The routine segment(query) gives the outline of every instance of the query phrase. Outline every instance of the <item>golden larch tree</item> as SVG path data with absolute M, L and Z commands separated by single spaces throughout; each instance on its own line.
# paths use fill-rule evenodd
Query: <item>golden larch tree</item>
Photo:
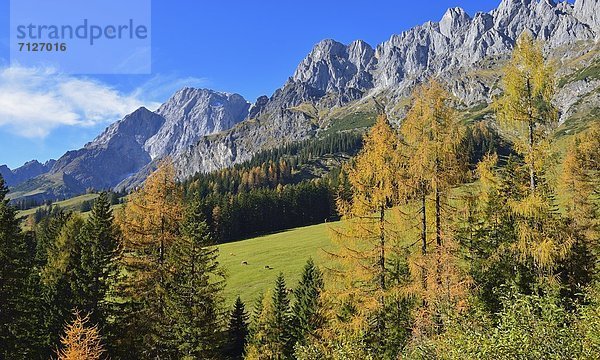
M 79 312 L 75 312 L 73 321 L 65 327 L 65 332 L 61 339 L 62 349 L 57 351 L 58 359 L 61 360 L 98 360 L 102 358 L 105 351 L 99 332 L 96 326 L 89 325 L 89 315 L 82 317 Z
M 544 166 L 540 152 L 545 151 L 546 140 L 548 132 L 556 123 L 558 119 L 558 111 L 552 103 L 555 88 L 553 68 L 546 62 L 543 54 L 542 43 L 535 41 L 529 32 L 524 32 L 517 41 L 510 60 L 503 70 L 502 85 L 503 93 L 495 104 L 497 111 L 498 118 L 514 142 L 516 149 L 524 158 L 529 170 L 529 181 L 530 191 L 534 192 L 537 185 L 537 174 Z
M 513 142 L 515 149 L 522 159 L 522 165 L 514 167 L 514 173 L 509 175 L 513 178 L 514 186 L 508 204 L 514 216 L 517 229 L 517 237 L 514 249 L 520 261 L 524 263 L 532 263 L 540 277 L 552 280 L 549 274 L 558 261 L 567 255 L 572 244 L 572 237 L 562 226 L 554 199 L 554 190 L 550 185 L 546 174 L 551 164 L 550 143 L 550 134 L 558 119 L 558 111 L 552 103 L 555 89 L 554 73 L 544 57 L 542 43 L 535 40 L 528 32 L 524 32 L 517 41 L 510 60 L 504 69 L 501 82 L 503 93 L 497 100 L 495 105 L 500 123 Z M 528 173 L 527 179 L 522 175 Z
M 586 131 L 576 136 L 572 141 L 567 151 L 563 164 L 563 170 L 561 180 L 562 189 L 566 197 L 567 211 L 577 227 L 589 241 L 594 243 L 589 245 L 596 246 L 600 235 L 600 207 L 598 203 L 598 197 L 600 193 L 600 124 L 595 123 Z
M 468 284 L 468 279 L 458 265 L 452 218 L 452 209 L 449 203 L 451 189 L 466 177 L 467 163 L 463 143 L 466 131 L 451 104 L 452 100 L 449 94 L 438 81 L 432 80 L 414 90 L 412 105 L 400 129 L 403 151 L 408 157 L 402 194 L 409 199 L 417 200 L 419 204 L 420 221 L 417 225 L 420 229 L 420 252 L 414 253 L 409 264 L 413 280 L 406 291 L 422 300 L 422 306 L 418 307 L 417 325 L 416 330 L 428 327 L 434 317 L 438 317 L 443 307 L 464 307 Z M 432 250 L 429 246 L 432 242 L 435 246 Z
M 339 265 L 331 273 L 333 277 L 331 290 L 338 311 L 340 305 L 354 309 L 350 318 L 335 327 L 347 326 L 350 333 L 358 334 L 368 329 L 370 320 L 376 319 L 376 331 L 380 334 L 384 325 L 379 313 L 383 310 L 387 296 L 395 291 L 389 278 L 388 261 L 398 255 L 399 235 L 396 226 L 397 222 L 392 219 L 397 210 L 400 174 L 402 170 L 397 135 L 385 116 L 381 115 L 364 140 L 364 147 L 351 164 L 346 169 L 348 182 L 351 190 L 349 196 L 338 197 L 337 203 L 339 211 L 345 221 L 341 225 L 332 228 L 334 241 L 339 245 L 339 251 L 332 255 Z
M 123 320 L 123 327 L 130 329 L 131 333 L 126 341 L 130 341 L 144 344 L 145 355 L 155 357 L 161 355 L 166 348 L 163 343 L 169 334 L 164 328 L 171 326 L 166 323 L 170 317 L 165 316 L 168 286 L 171 274 L 167 260 L 167 252 L 181 235 L 180 226 L 184 213 L 182 190 L 176 180 L 174 166 L 169 160 L 162 161 L 157 170 L 148 177 L 142 189 L 130 196 L 117 220 L 120 225 L 123 235 L 121 262 L 124 271 L 118 288 L 120 297 L 126 300 L 135 311 L 130 311 Z

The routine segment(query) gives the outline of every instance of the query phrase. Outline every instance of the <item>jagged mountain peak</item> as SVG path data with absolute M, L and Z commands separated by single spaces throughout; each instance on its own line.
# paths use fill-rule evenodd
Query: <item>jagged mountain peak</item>
M 203 136 L 228 129 L 246 118 L 250 105 L 241 95 L 232 93 L 224 93 L 206 89 L 188 88 L 181 89 L 177 92 L 157 110 L 157 114 L 165 118 L 166 122 L 156 134 L 146 142 L 145 147 L 152 159 L 176 155 L 195 143 Z
M 376 62 L 374 49 L 364 41 L 358 40 L 346 45 L 330 39 L 326 39 L 317 43 L 308 55 L 298 66 L 291 81 L 303 84 L 325 93 L 330 92 L 346 93 L 350 88 L 361 92 L 373 87 L 372 78 L 370 74 Z
M 595 15 L 598 11 L 598 0 L 579 0 L 579 4 L 572 5 L 566 2 L 557 3 L 547 0 L 503 0 L 497 8 L 487 13 L 479 12 L 472 19 L 460 8 L 449 9 L 438 23 L 428 22 L 391 37 L 390 40 L 379 45 L 376 52 L 378 63 L 375 77 L 375 91 L 390 89 L 395 92 L 406 95 L 413 85 L 431 76 L 450 74 L 460 68 L 467 68 L 487 58 L 507 54 L 512 48 L 519 35 L 524 31 L 529 31 L 540 39 L 544 40 L 549 48 L 568 46 L 578 41 L 598 40 L 598 32 L 580 20 L 586 16 L 592 24 Z M 474 101 L 480 101 L 488 95 L 471 97 L 482 88 L 478 85 L 476 91 L 456 95 Z
M 210 89 L 205 88 L 183 87 L 172 95 L 160 108 L 163 108 L 174 102 L 179 102 L 183 100 L 188 100 L 200 97 L 207 97 L 211 96 L 218 97 L 241 97 L 241 95 L 233 93 L 225 92 L 221 92 Z
M 32 160 L 25 163 L 21 166 L 12 170 L 8 166 L 4 165 L 0 165 L 0 174 L 4 179 L 7 186 L 12 186 L 21 183 L 44 173 L 48 172 L 55 164 L 56 160 L 51 159 L 42 164 L 42 163 L 37 160 Z
M 242 102 L 247 102 L 241 95 L 233 93 L 215 91 L 210 89 L 200 88 L 185 87 L 180 89 L 163 104 L 159 108 L 156 112 L 159 114 L 167 114 L 171 112 L 174 107 L 180 108 L 184 105 L 180 115 L 187 115 L 186 113 L 192 110 L 200 102 L 206 100 L 210 101 L 207 104 L 211 106 L 222 106 L 223 104 L 222 100 Z M 170 117 L 166 120 L 177 120 L 176 118 Z
M 440 32 L 447 37 L 451 37 L 456 35 L 456 31 L 463 29 L 469 25 L 471 21 L 471 17 L 467 14 L 465 10 L 459 7 L 455 7 L 448 9 L 440 21 L 439 26 Z
M 149 110 L 145 107 L 141 107 L 108 127 L 104 132 L 91 142 L 86 144 L 83 148 L 107 147 L 112 142 L 116 141 L 117 138 L 133 138 L 138 144 L 143 145 L 149 138 L 155 134 L 166 121 L 163 117 Z
M 315 44 L 313 48 L 307 57 L 322 58 L 326 56 L 330 56 L 337 55 L 341 53 L 345 50 L 346 46 L 342 43 L 332 39 L 324 39 Z

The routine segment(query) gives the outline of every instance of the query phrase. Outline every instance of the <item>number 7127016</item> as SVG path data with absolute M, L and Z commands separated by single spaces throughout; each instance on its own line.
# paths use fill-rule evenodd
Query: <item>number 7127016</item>
M 20 53 L 21 52 L 64 52 L 68 49 L 66 43 L 47 43 L 39 42 L 41 43 L 35 42 L 31 43 L 30 41 L 26 43 L 18 43 Z

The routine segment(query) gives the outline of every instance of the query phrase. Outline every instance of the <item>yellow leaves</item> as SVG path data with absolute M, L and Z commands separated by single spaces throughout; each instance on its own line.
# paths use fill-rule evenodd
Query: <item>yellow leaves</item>
M 149 176 L 143 188 L 130 196 L 121 213 L 117 215 L 116 221 L 121 228 L 123 235 L 123 251 L 120 261 L 127 271 L 122 285 L 123 295 L 134 300 L 164 298 L 165 284 L 169 271 L 166 267 L 166 255 L 168 250 L 175 241 L 179 241 L 180 233 L 180 224 L 184 215 L 183 197 L 180 187 L 175 180 L 175 171 L 173 166 L 168 160 L 162 162 L 157 170 Z
M 524 32 L 518 40 L 510 60 L 504 69 L 502 80 L 503 94 L 497 100 L 494 105 L 500 123 L 505 125 L 507 132 L 512 135 L 515 141 L 516 148 L 521 154 L 525 154 L 531 145 L 531 135 L 533 135 L 533 144 L 537 143 L 538 139 L 545 136 L 546 128 L 554 125 L 558 119 L 558 111 L 552 104 L 552 98 L 554 94 L 554 73 L 552 69 L 545 61 L 541 43 L 535 41 L 528 32 Z
M 521 262 L 527 264 L 533 263 L 540 276 L 548 276 L 556 264 L 568 254 L 573 243 L 573 238 L 568 228 L 554 211 L 552 200 L 552 187 L 549 182 L 550 162 L 554 160 L 549 135 L 558 118 L 558 112 L 552 103 L 555 88 L 553 70 L 545 61 L 541 43 L 535 41 L 529 33 L 524 32 L 518 40 L 510 60 L 504 70 L 502 81 L 503 93 L 495 103 L 498 119 L 512 138 L 517 152 L 522 155 L 524 162 L 514 167 L 511 176 L 528 173 L 529 181 L 512 179 L 506 183 L 511 186 L 506 204 L 516 226 L 516 240 L 512 245 L 512 250 Z M 488 164 L 480 166 L 482 183 L 489 184 Z
M 598 216 L 600 212 L 600 207 L 597 196 L 600 192 L 600 123 L 595 123 L 591 128 L 575 137 L 568 149 L 563 164 L 563 170 L 561 178 L 561 189 L 565 195 L 568 214 L 573 220 L 575 225 L 587 241 L 596 244 L 600 230 L 600 220 Z
M 183 217 L 183 200 L 181 188 L 175 181 L 175 171 L 172 163 L 167 160 L 162 162 L 156 172 L 149 176 L 143 188 L 136 193 L 132 194 L 124 208 L 123 215 L 119 218 L 122 231 L 124 235 L 126 248 L 130 247 L 159 245 L 159 243 L 166 246 L 172 243 L 178 235 L 178 226 Z
M 542 195 L 538 193 L 533 193 L 535 194 L 530 194 L 523 199 L 519 200 L 509 199 L 508 204 L 512 211 L 516 214 L 520 216 L 537 220 L 540 220 L 545 218 L 550 210 L 550 205 L 547 200 Z
M 329 295 L 335 305 L 331 310 L 336 327 L 344 327 L 346 334 L 359 335 L 361 331 L 367 331 L 370 319 L 377 315 L 386 301 L 411 294 L 425 300 L 432 305 L 426 309 L 431 318 L 445 309 L 462 309 L 466 304 L 466 294 L 471 282 L 458 265 L 447 213 L 447 198 L 450 188 L 466 177 L 466 163 L 461 146 L 467 130 L 459 121 L 451 105 L 450 96 L 439 83 L 433 81 L 416 89 L 413 98 L 413 105 L 397 134 L 384 117 L 380 117 L 365 139 L 364 148 L 347 170 L 348 181 L 353 189 L 351 199 L 340 197 L 337 202 L 339 211 L 346 221 L 342 225 L 332 228 L 333 238 L 340 248 L 334 255 L 339 264 L 334 268 Z M 412 211 L 410 202 L 427 198 L 432 193 L 436 193 L 430 201 L 436 209 L 424 205 L 421 214 L 427 217 L 426 226 L 434 223 L 436 239 L 443 242 L 425 255 L 417 254 L 411 263 L 411 274 L 414 280 L 406 290 L 406 284 L 385 280 L 391 273 L 386 267 L 391 260 L 405 257 L 408 249 L 420 249 L 416 245 L 422 232 L 432 234 L 432 230 L 421 229 L 421 216 Z M 341 306 L 352 306 L 353 312 L 349 318 L 342 321 L 336 318 Z
M 465 173 L 465 164 L 460 146 L 465 135 L 466 129 L 459 121 L 455 111 L 450 105 L 450 96 L 438 82 L 432 81 L 414 90 L 413 96 L 413 104 L 401 126 L 400 133 L 404 145 L 402 149 L 407 155 L 407 172 L 411 175 L 407 178 L 413 189 L 418 189 L 424 185 L 430 189 L 436 186 L 442 188 L 461 180 Z
M 403 291 L 403 296 L 419 299 L 420 305 L 416 308 L 414 313 L 415 323 L 413 330 L 416 334 L 426 335 L 435 331 L 436 318 L 451 313 L 460 313 L 468 308 L 468 297 L 472 284 L 472 280 L 467 274 L 456 254 L 459 246 L 447 236 L 441 246 L 435 247 L 429 254 L 414 253 L 409 260 L 409 269 L 412 281 Z
M 495 169 L 498 163 L 498 157 L 496 153 L 492 155 L 486 155 L 477 165 L 477 172 L 481 185 L 484 189 L 488 189 L 497 187 L 499 181 L 495 173 Z
M 591 128 L 575 137 L 569 147 L 563 165 L 563 171 L 562 178 L 565 185 L 565 190 L 571 192 L 580 191 L 581 195 L 586 194 L 589 196 L 593 192 L 594 188 L 598 188 L 599 183 L 598 174 L 600 171 L 600 123 L 594 123 Z
M 356 333 L 367 329 L 370 319 L 382 309 L 383 299 L 387 298 L 395 285 L 385 280 L 389 275 L 389 270 L 381 266 L 398 254 L 399 236 L 397 225 L 392 218 L 398 215 L 394 208 L 399 204 L 401 193 L 400 188 L 405 166 L 397 134 L 384 116 L 380 116 L 374 126 L 365 138 L 363 149 L 346 170 L 348 181 L 352 189 L 351 197 L 341 197 L 337 199 L 338 210 L 346 221 L 331 228 L 333 241 L 338 245 L 338 249 L 332 256 L 338 263 L 329 273 L 331 287 L 326 296 L 337 305 L 330 308 L 335 327 L 340 327 L 349 333 Z M 343 305 L 352 306 L 355 311 L 348 319 L 338 321 L 336 314 Z
M 514 247 L 522 262 L 526 262 L 528 259 L 532 259 L 534 263 L 540 270 L 545 271 L 552 269 L 560 260 L 565 258 L 573 246 L 574 241 L 573 237 L 568 230 L 557 226 L 552 226 L 552 222 L 546 221 L 547 222 L 535 224 L 536 223 L 519 222 L 517 229 L 517 241 Z
M 343 216 L 365 215 L 382 206 L 389 207 L 388 203 L 395 203 L 398 196 L 398 173 L 401 169 L 400 154 L 398 150 L 398 137 L 384 116 L 380 116 L 374 126 L 366 137 L 364 143 L 364 147 L 355 160 L 351 168 L 347 168 L 349 181 L 354 190 L 354 196 L 351 204 L 341 204 L 341 212 Z
M 60 360 L 99 360 L 105 352 L 97 327 L 88 325 L 89 316 L 81 317 L 80 313 L 75 311 L 75 320 L 65 327 L 65 334 L 61 337 L 61 341 L 63 348 L 57 352 L 58 358 Z
M 517 241 L 514 246 L 514 249 L 518 255 L 520 260 L 524 263 L 531 259 L 536 266 L 542 271 L 550 270 L 562 259 L 567 255 L 573 244 L 573 237 L 570 231 L 552 211 L 549 200 L 537 191 L 520 200 L 509 199 L 508 204 L 512 212 L 516 216 L 515 221 L 517 225 Z

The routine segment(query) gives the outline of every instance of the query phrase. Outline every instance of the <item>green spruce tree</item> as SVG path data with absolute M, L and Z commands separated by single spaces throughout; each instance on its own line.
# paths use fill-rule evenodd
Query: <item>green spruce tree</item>
M 245 305 L 239 296 L 238 296 L 231 312 L 227 332 L 227 342 L 226 355 L 229 359 L 236 360 L 240 360 L 243 358 L 244 350 L 247 340 L 249 330 L 248 325 L 249 316 L 245 310 Z
M 116 276 L 116 261 L 119 237 L 119 231 L 115 224 L 109 199 L 107 193 L 101 193 L 93 205 L 90 216 L 87 220 L 78 239 L 81 252 L 80 265 L 75 272 L 75 280 L 73 288 L 77 308 L 90 316 L 90 321 L 99 327 L 99 331 L 103 333 L 109 311 L 107 300 L 109 289 Z
M 291 316 L 290 301 L 283 273 L 280 273 L 276 280 L 273 295 L 273 313 L 270 320 L 271 324 L 272 337 L 272 341 L 281 347 L 283 358 L 290 358 L 293 351 L 293 343 L 291 333 Z
M 28 249 L 26 238 L 20 231 L 15 209 L 10 206 L 6 197 L 8 192 L 3 179 L 0 175 L 0 345 L 0 358 L 12 359 L 26 358 L 27 349 L 22 347 L 28 340 L 28 330 L 34 330 L 25 324 L 30 306 L 29 300 L 26 296 L 29 271 L 32 265 L 31 258 L 31 253 Z
M 41 287 L 43 330 L 45 337 L 43 345 L 48 358 L 60 343 L 60 337 L 64 324 L 70 319 L 72 311 L 75 306 L 72 288 L 76 286 L 76 280 L 74 274 L 79 271 L 81 253 L 77 240 L 85 221 L 76 215 L 71 215 L 63 226 L 53 243 L 49 244 L 48 251 L 48 261 L 41 271 Z
M 292 308 L 294 341 L 301 344 L 305 344 L 316 336 L 316 331 L 324 324 L 324 317 L 319 308 L 321 299 L 321 294 L 324 288 L 324 283 L 322 274 L 320 270 L 315 264 L 313 260 L 309 259 L 304 267 L 300 282 L 294 292 L 295 298 L 295 302 Z
M 219 250 L 214 246 L 199 203 L 195 203 L 188 206 L 185 219 L 181 227 L 182 237 L 173 243 L 168 260 L 172 273 L 172 282 L 169 286 L 170 290 L 167 294 L 167 316 L 171 317 L 172 329 L 165 329 L 173 333 L 174 346 L 178 349 L 181 358 L 198 359 L 217 359 L 221 348 L 221 332 L 223 315 L 219 305 L 222 301 L 222 292 L 224 285 L 224 274 L 217 260 Z
M 291 328 L 291 314 L 290 303 L 283 273 L 280 273 L 277 277 L 273 291 L 271 296 L 265 296 L 256 304 L 253 319 L 253 323 L 251 329 L 251 336 L 246 351 L 246 359 L 251 360 L 280 360 L 292 358 L 294 344 L 292 339 Z

